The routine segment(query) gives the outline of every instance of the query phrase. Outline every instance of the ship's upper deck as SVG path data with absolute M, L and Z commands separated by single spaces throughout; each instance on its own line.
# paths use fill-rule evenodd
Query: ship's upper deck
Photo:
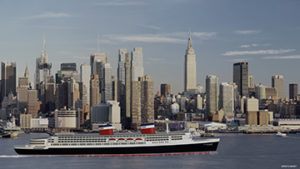
M 140 137 L 157 136 L 159 137 L 164 136 L 182 135 L 190 134 L 182 131 L 178 131 L 174 132 L 168 132 L 170 133 L 162 132 L 158 132 L 155 134 L 142 134 L 139 132 L 116 132 L 112 135 L 100 135 L 97 133 L 57 133 L 53 136 L 60 137 Z

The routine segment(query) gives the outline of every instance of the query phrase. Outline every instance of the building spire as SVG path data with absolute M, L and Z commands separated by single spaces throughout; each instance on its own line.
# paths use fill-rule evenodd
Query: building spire
M 45 36 L 43 36 L 43 52 L 46 53 L 46 43 Z
M 29 78 L 29 72 L 28 65 L 26 65 L 24 76 L 24 77 Z
M 43 40 L 43 51 L 46 52 L 46 40 L 44 35 Z
M 97 48 L 96 53 L 99 53 L 99 41 L 100 43 L 99 38 L 99 32 L 97 35 Z
M 44 63 L 48 63 L 48 60 L 46 52 L 46 45 L 45 34 L 43 37 L 43 47 L 41 57 L 41 62 Z
M 192 43 L 191 36 L 191 32 L 189 31 L 188 45 L 188 48 L 192 48 Z

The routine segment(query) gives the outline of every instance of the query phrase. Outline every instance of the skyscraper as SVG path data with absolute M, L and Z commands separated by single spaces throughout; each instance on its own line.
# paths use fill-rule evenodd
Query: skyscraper
M 297 99 L 298 93 L 298 84 L 294 83 L 290 84 L 289 85 L 289 99 Z
M 119 54 L 118 67 L 117 71 L 118 85 L 118 101 L 121 102 L 121 100 L 125 100 L 121 98 L 125 96 L 125 58 L 127 54 L 128 56 L 128 53 L 126 49 L 123 48 L 119 50 Z M 122 105 L 121 106 L 122 108 Z
M 131 97 L 132 122 L 131 127 L 134 129 L 138 129 L 141 123 L 153 123 L 154 121 L 154 84 L 149 75 L 147 75 L 143 77 L 140 77 L 138 81 L 132 81 L 132 92 Z
M 276 88 L 272 87 L 267 87 L 265 88 L 266 98 L 272 98 L 270 99 L 278 98 L 278 94 Z
M 28 91 L 27 93 L 29 86 L 29 79 L 27 77 L 19 77 L 18 83 L 18 87 L 16 89 L 17 93 L 17 97 L 18 103 L 19 103 L 18 108 L 20 112 L 21 113 L 25 113 L 27 105 L 28 95 Z M 25 76 L 26 76 L 26 69 L 24 75 Z
M 47 82 L 47 78 L 50 74 L 51 73 L 52 63 L 51 64 L 48 60 L 48 57 L 46 51 L 46 42 L 44 38 L 43 43 L 43 47 L 41 55 L 41 57 L 36 59 L 36 64 L 35 81 L 35 86 L 38 91 L 41 87 L 40 86 L 40 70 L 42 70 L 43 74 L 43 81 L 46 86 Z
M 101 96 L 102 88 L 103 84 L 102 84 L 104 81 L 104 76 L 103 72 L 104 68 L 103 70 L 105 63 L 102 61 L 97 59 L 96 61 L 95 59 L 94 66 L 94 73 L 91 74 L 94 75 L 98 75 L 99 81 L 99 90 Z
M 248 75 L 248 88 L 254 88 L 255 87 L 254 84 L 254 79 L 253 75 Z
M 220 109 L 223 109 L 225 115 L 233 115 L 234 107 L 234 89 L 233 85 L 226 83 L 221 83 L 220 88 Z
M 80 98 L 79 89 L 79 84 L 74 80 L 76 79 L 72 78 L 68 81 L 68 108 L 74 110 L 75 108 L 75 104 L 77 100 L 78 99 Z
M 99 78 L 97 74 L 95 75 L 93 75 L 90 83 L 91 87 L 90 85 L 90 107 L 94 106 L 95 105 L 100 103 L 100 99 L 99 84 Z
M 29 73 L 27 65 L 26 67 L 24 77 L 19 77 L 19 81 L 17 91 L 18 108 L 20 112 L 20 113 L 24 113 L 31 114 L 32 117 L 37 117 L 39 109 L 38 95 L 38 94 L 37 90 L 34 90 L 29 87 Z M 47 99 L 46 100 L 47 102 Z
M 146 75 L 142 78 L 140 78 L 141 84 L 141 98 L 142 114 L 142 123 L 154 123 L 154 83 L 151 79 L 149 75 Z
M 55 84 L 53 76 L 52 76 L 47 84 L 46 88 L 45 89 L 45 93 L 44 102 L 42 103 L 43 105 L 43 111 L 46 112 L 52 111 L 55 110 L 56 106 L 55 108 L 55 94 L 56 84 Z
M 30 75 L 29 70 L 27 64 L 26 66 L 24 74 L 24 78 L 25 77 L 29 79 L 30 77 Z
M 29 79 L 29 74 L 28 67 L 26 66 L 24 74 L 24 77 L 19 77 L 18 86 L 19 87 L 23 88 L 28 89 L 30 84 Z
M 187 91 L 191 90 L 196 89 L 196 85 L 197 81 L 196 76 L 196 57 L 194 49 L 192 47 L 191 34 L 189 31 L 188 47 L 186 51 L 185 57 L 185 61 L 184 68 L 185 66 L 184 79 L 184 90 Z
M 213 115 L 217 113 L 219 104 L 219 100 L 218 85 L 218 78 L 214 75 L 208 75 L 206 78 L 206 95 L 207 93 L 206 102 L 206 110 L 209 115 Z
M 281 75 L 276 75 L 272 76 L 272 87 L 276 89 L 278 98 L 284 98 L 284 77 Z
M 78 73 L 76 63 L 61 63 L 61 67 L 60 71 L 61 75 L 61 78 L 67 80 L 71 78 L 73 78 L 77 81 L 75 82 L 80 82 L 80 74 Z
M 27 112 L 28 114 L 32 114 L 32 117 L 37 117 L 38 115 L 39 108 L 38 95 L 38 91 L 36 90 L 28 90 L 28 99 L 27 104 L 28 102 L 27 108 Z
M 90 104 L 90 85 L 91 73 L 91 69 L 90 65 L 84 64 L 83 63 L 80 67 L 80 81 L 82 84 L 82 92 L 81 90 L 82 96 L 82 101 L 83 105 Z
M 104 64 L 107 63 L 107 57 L 106 53 L 94 53 L 96 54 L 92 54 L 90 57 L 90 61 L 91 71 L 92 75 L 96 74 L 97 70 L 96 72 L 96 65 L 95 67 L 96 61 L 101 62 Z M 100 79 L 100 76 L 99 77 Z
M 112 100 L 112 77 L 111 79 L 112 75 L 112 69 L 109 63 L 105 63 L 102 72 L 103 73 L 102 78 L 103 76 L 101 83 L 101 97 L 102 95 L 101 101 L 103 102 L 107 102 L 108 100 Z
M 105 63 L 103 61 L 99 60 L 95 60 L 93 68 L 94 70 L 95 71 L 91 74 L 97 74 L 100 80 L 101 79 L 104 77 L 102 77 L 103 75 L 102 71 Z
M 9 93 L 12 93 L 15 97 L 16 95 L 16 63 L 14 62 L 10 63 L 6 63 L 2 62 L 1 67 L 1 94 L 2 94 L 0 99 L 0 103 L 1 103 L 6 95 L 7 97 Z
M 163 96 L 167 96 L 171 94 L 171 85 L 169 84 L 161 84 L 160 89 L 162 97 Z
M 247 96 L 248 94 L 248 62 L 238 62 L 240 63 L 235 63 L 233 66 L 233 82 L 237 84 L 239 91 L 240 95 L 243 96 Z
M 261 99 L 266 99 L 266 86 L 262 85 L 263 84 L 259 84 L 255 86 L 256 98 L 258 98 L 259 101 L 263 100 Z
M 56 98 L 55 101 L 55 105 L 56 109 L 60 109 L 68 106 L 68 85 L 67 81 L 61 80 L 61 83 L 57 84 L 56 85 L 56 89 L 55 94 Z
M 118 87 L 118 81 L 116 77 L 114 76 L 111 77 L 112 81 L 112 100 L 113 100 L 117 101 L 118 99 L 118 89 L 117 91 Z
M 131 74 L 130 59 L 129 55 L 125 55 L 125 112 L 123 106 L 122 108 L 122 124 L 125 128 L 129 128 L 130 127 L 131 117 Z
M 137 81 L 139 77 L 143 77 L 144 75 L 143 59 L 143 55 L 142 48 L 137 48 L 139 47 L 135 48 L 134 48 L 132 52 L 131 59 L 131 80 L 133 81 Z
M 142 122 L 142 115 L 141 108 L 142 110 L 141 103 L 141 81 L 132 81 L 131 86 L 132 87 L 131 94 L 131 128 L 137 130 L 140 125 Z

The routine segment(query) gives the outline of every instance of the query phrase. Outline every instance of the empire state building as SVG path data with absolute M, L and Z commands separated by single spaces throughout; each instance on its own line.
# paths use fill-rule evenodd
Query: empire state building
M 184 90 L 187 91 L 191 90 L 196 89 L 196 82 L 197 84 L 196 75 L 196 57 L 194 49 L 192 47 L 191 37 L 191 33 L 189 31 L 188 47 L 186 51 L 185 58 L 185 63 L 184 68 L 185 66 L 184 83 Z

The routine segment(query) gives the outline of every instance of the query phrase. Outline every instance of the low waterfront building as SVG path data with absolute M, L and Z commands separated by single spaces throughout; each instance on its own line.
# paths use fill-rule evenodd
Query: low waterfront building
M 258 121 L 258 125 L 268 125 L 269 123 L 269 111 L 259 111 L 259 114 L 258 119 L 259 117 Z
M 269 111 L 265 110 L 261 110 L 263 111 L 248 111 L 246 117 L 246 124 L 251 125 L 269 125 L 270 120 L 269 115 Z
M 223 130 L 227 129 L 227 125 L 222 123 L 211 122 L 211 123 L 206 124 L 204 125 L 205 129 L 209 131 L 218 130 Z
M 76 111 L 74 110 L 70 110 L 62 109 L 60 110 L 56 110 L 55 113 L 55 128 L 69 129 L 73 129 L 77 128 L 77 120 Z
M 31 128 L 31 124 L 32 114 L 20 114 L 20 128 L 23 129 L 29 129 Z
M 248 111 L 246 117 L 246 124 L 251 125 L 257 125 L 258 124 L 257 120 L 257 116 L 258 112 L 256 111 Z
M 91 108 L 91 120 L 92 126 L 96 126 L 100 124 L 105 124 L 110 123 L 115 129 L 120 130 L 121 130 L 121 122 L 120 124 L 121 118 L 119 102 L 110 100 L 106 103 L 97 104 Z M 92 125 L 95 124 L 97 125 Z
M 275 126 L 279 126 L 283 128 L 296 129 L 300 129 L 300 119 L 276 119 L 275 121 L 274 119 L 274 124 Z
M 246 99 L 246 103 L 244 109 L 245 107 L 245 112 L 250 112 L 248 111 L 252 112 L 257 111 L 255 112 L 259 111 L 259 103 L 258 99 L 257 99 L 253 97 L 249 98 Z
M 31 123 L 30 128 L 34 130 L 41 130 L 48 129 L 48 127 L 49 123 L 48 118 L 44 118 L 41 117 L 37 118 L 33 118 L 31 119 Z

